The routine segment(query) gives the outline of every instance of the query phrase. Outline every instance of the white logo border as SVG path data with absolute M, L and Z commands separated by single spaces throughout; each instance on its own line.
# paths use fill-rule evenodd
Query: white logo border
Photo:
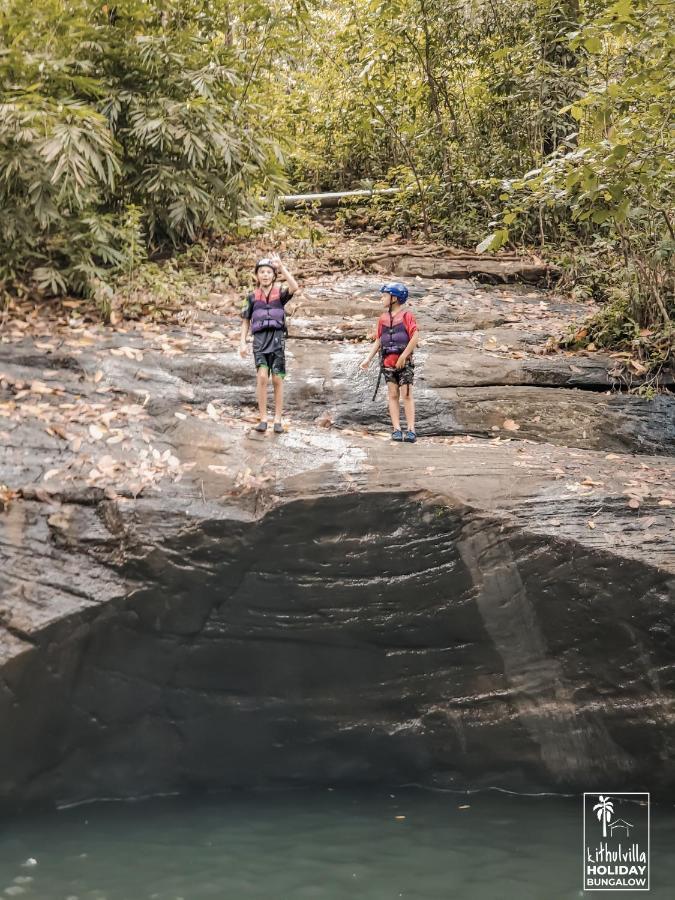
M 584 792 L 582 802 L 583 829 L 582 866 L 582 893 L 609 892 L 623 892 L 627 891 L 640 892 L 649 892 L 651 888 L 651 852 L 650 848 L 651 830 L 651 793 L 646 791 L 619 791 L 613 792 L 601 791 Z M 615 797 L 634 796 L 647 797 L 647 887 L 643 888 L 628 887 L 620 888 L 615 887 L 599 888 L 586 888 L 586 796 L 598 798 L 601 794 L 610 798 Z

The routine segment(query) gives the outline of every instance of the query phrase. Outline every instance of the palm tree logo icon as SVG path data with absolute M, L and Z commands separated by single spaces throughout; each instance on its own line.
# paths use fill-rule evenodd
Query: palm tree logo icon
M 610 798 L 599 794 L 599 802 L 593 806 L 593 811 L 596 811 L 598 820 L 602 822 L 602 834 L 603 838 L 607 838 L 607 826 L 611 820 L 613 813 L 613 803 Z

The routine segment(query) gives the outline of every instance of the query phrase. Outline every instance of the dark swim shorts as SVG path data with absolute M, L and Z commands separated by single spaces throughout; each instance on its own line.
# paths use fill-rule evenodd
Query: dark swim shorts
M 253 335 L 253 352 L 256 369 L 264 366 L 271 374 L 284 377 L 286 373 L 284 332 L 277 330 L 267 330 Z
M 254 351 L 254 357 L 256 369 L 264 367 L 272 374 L 284 377 L 286 373 L 285 368 L 285 352 L 282 350 L 269 353 L 258 353 Z
M 393 383 L 399 386 L 412 385 L 414 380 L 414 363 L 409 359 L 401 370 L 394 367 L 384 367 L 384 376 L 387 383 Z

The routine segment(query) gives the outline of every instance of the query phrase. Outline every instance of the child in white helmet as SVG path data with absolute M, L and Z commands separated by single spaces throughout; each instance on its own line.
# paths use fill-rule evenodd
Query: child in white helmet
M 384 311 L 378 321 L 376 340 L 366 360 L 362 363 L 361 368 L 366 371 L 375 356 L 379 351 L 381 359 L 380 377 L 384 374 L 388 391 L 388 405 L 393 427 L 392 436 L 393 441 L 414 443 L 417 439 L 415 429 L 415 408 L 412 389 L 414 378 L 414 366 L 412 354 L 418 342 L 419 334 L 418 328 L 414 315 L 403 307 L 408 298 L 408 289 L 402 283 L 392 283 L 381 286 L 380 291 L 383 295 Z M 400 425 L 400 402 L 402 398 L 407 428 L 404 435 Z
M 259 411 L 259 421 L 254 430 L 261 433 L 267 430 L 267 392 L 270 375 L 273 383 L 275 405 L 273 431 L 278 434 L 283 432 L 282 418 L 283 402 L 283 380 L 286 374 L 285 351 L 286 321 L 284 308 L 298 288 L 296 280 L 284 265 L 277 254 L 258 260 L 255 267 L 256 289 L 247 296 L 241 315 L 240 355 L 245 358 L 247 337 L 250 329 L 253 336 L 253 352 L 257 375 L 256 394 Z M 287 282 L 286 288 L 276 284 L 279 273 Z

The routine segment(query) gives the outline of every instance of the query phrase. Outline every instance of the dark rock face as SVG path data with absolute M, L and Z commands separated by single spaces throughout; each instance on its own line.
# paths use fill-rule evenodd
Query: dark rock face
M 202 521 L 180 531 L 137 563 L 90 573 L 92 593 L 102 584 L 97 603 L 50 624 L 3 667 L 0 692 L 2 797 L 9 806 L 52 798 L 62 802 L 109 794 L 125 796 L 202 787 L 410 780 L 459 788 L 497 785 L 514 789 L 583 790 L 607 784 L 672 790 L 673 598 L 667 572 L 560 540 L 553 541 L 437 499 L 382 493 L 293 501 L 256 522 Z M 78 525 L 90 539 L 94 516 L 84 515 Z M 146 534 L 153 525 L 140 515 L 133 526 Z M 92 567 L 90 556 L 76 556 L 82 569 Z M 67 568 L 73 554 L 55 555 Z
M 253 400 L 253 373 L 220 338 L 189 334 L 87 334 L 85 350 L 65 339 L 46 355 L 24 336 L 0 348 L 1 481 L 15 492 L 0 516 L 0 810 L 33 804 L 214 787 L 390 781 L 464 788 L 496 786 L 518 790 L 653 789 L 663 796 L 673 792 L 673 621 L 675 557 L 673 534 L 673 397 L 643 398 L 601 393 L 612 380 L 610 359 L 535 355 L 530 350 L 546 337 L 537 312 L 513 333 L 514 357 L 486 346 L 505 342 L 502 306 L 542 306 L 541 295 L 495 295 L 458 283 L 440 299 L 436 285 L 415 283 L 428 342 L 418 357 L 419 444 L 391 446 L 383 419 L 384 397 L 371 401 L 374 378 L 357 371 L 365 349 L 349 343 L 365 325 L 353 320 L 339 336 L 340 309 L 363 310 L 370 281 L 331 286 L 331 303 L 324 312 L 326 286 L 308 288 L 304 319 L 295 320 L 288 387 L 292 429 L 283 436 L 249 434 L 245 416 Z M 551 315 L 564 320 L 570 311 L 550 300 Z M 319 414 L 335 427 L 316 425 Z
M 665 712 L 668 685 L 655 674 L 673 658 L 662 615 L 672 602 L 666 577 L 631 566 L 622 590 L 607 586 L 601 559 L 577 557 L 572 577 L 569 546 L 552 547 L 460 509 L 384 493 L 364 505 L 360 497 L 295 503 L 272 515 L 253 531 L 251 544 L 230 559 L 232 589 L 214 607 L 173 673 L 177 729 L 186 739 L 183 759 L 186 776 L 204 784 L 248 782 L 254 758 L 257 778 L 309 782 L 411 778 L 443 784 L 488 784 L 499 770 L 500 782 L 578 787 L 588 781 L 669 779 L 670 741 L 663 722 L 644 735 L 644 706 Z M 579 668 L 579 649 L 597 640 L 598 630 L 610 638 L 610 658 L 586 659 L 586 668 Z M 223 756 L 214 758 L 213 727 L 222 738 Z M 227 584 L 214 560 L 215 595 Z M 642 625 L 630 629 L 631 607 Z M 549 577 L 541 577 L 542 558 L 550 567 Z M 495 757 L 495 749 L 505 747 L 508 760 Z M 578 620 L 591 613 L 590 628 Z

